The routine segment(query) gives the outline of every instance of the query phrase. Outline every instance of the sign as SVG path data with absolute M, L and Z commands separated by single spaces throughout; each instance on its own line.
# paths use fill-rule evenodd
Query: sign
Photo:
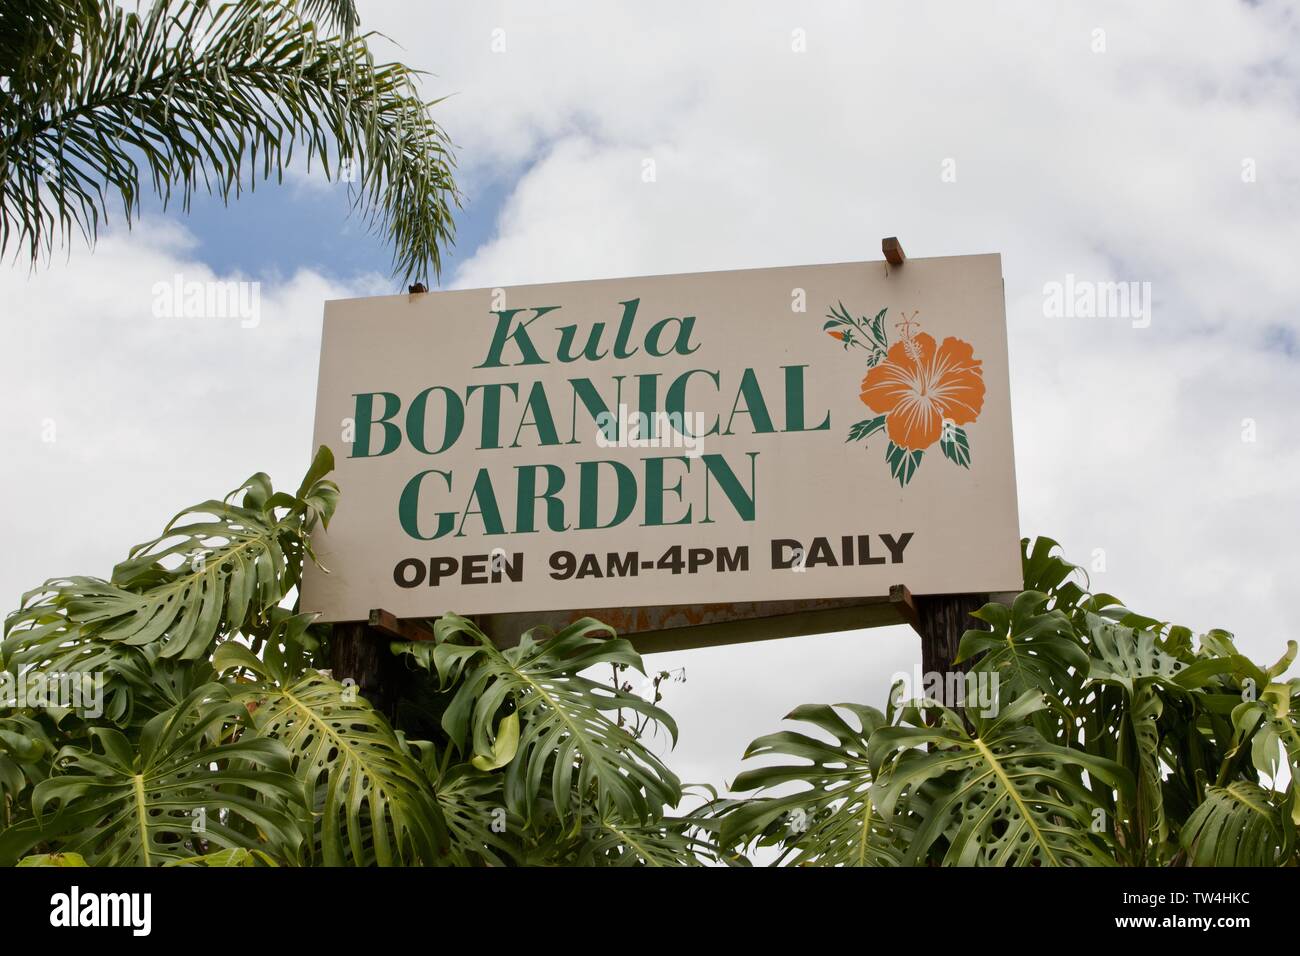
M 313 543 L 328 573 L 307 569 L 301 606 L 328 621 L 361 621 L 379 607 L 400 618 L 594 609 L 793 602 L 882 597 L 900 583 L 916 595 L 1019 590 L 1021 579 L 1002 276 L 999 255 L 908 260 L 902 268 L 869 262 L 578 282 L 330 301 L 325 311 L 314 439 L 335 451 L 341 500 L 333 522 Z

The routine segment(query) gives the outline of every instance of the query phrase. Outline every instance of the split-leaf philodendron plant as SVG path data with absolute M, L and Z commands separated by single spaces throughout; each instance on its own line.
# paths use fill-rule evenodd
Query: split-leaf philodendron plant
M 432 623 L 431 640 L 390 645 L 412 677 L 391 720 L 327 669 L 332 629 L 291 607 L 316 524 L 327 524 L 338 502 L 329 450 L 321 450 L 296 494 L 276 492 L 260 473 L 223 500 L 203 502 L 173 519 L 158 538 L 135 547 L 108 578 L 56 578 L 28 593 L 6 620 L 0 651 L 0 862 L 12 865 L 292 866 L 297 865 L 746 865 L 756 847 L 765 861 L 802 865 L 1293 865 L 1300 861 L 1295 771 L 1300 760 L 1300 680 L 1283 681 L 1297 644 L 1269 668 L 1246 659 L 1223 630 L 1202 635 L 1132 613 L 1111 596 L 1086 592 L 1082 574 L 1045 538 L 1024 545 L 1025 590 L 1010 605 L 986 604 L 960 645 L 969 686 L 996 686 L 997 697 L 950 708 L 893 691 L 884 709 L 854 704 L 803 705 L 786 716 L 801 727 L 754 740 L 727 799 L 707 787 L 685 789 L 655 749 L 678 733 L 654 681 L 653 701 L 632 692 L 624 672 L 645 669 L 631 643 L 589 618 L 556 633 L 533 631 L 501 650 L 467 618 L 449 614 Z

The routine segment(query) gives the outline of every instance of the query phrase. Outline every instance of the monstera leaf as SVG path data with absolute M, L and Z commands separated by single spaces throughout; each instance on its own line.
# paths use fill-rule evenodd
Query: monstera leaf
M 749 799 L 723 815 L 720 844 L 727 848 L 754 843 L 782 846 L 778 860 L 796 865 L 899 866 L 905 854 L 907 830 L 903 813 L 896 822 L 885 823 L 873 804 L 873 774 L 866 755 L 871 736 L 889 724 L 884 714 L 873 708 L 851 704 L 798 706 L 785 719 L 801 721 L 833 737 L 833 742 L 791 730 L 760 737 L 749 745 L 745 758 L 782 756 L 808 762 L 770 765 L 742 772 L 730 787 L 736 791 L 762 791 L 797 784 L 801 789 L 784 795 Z M 856 728 L 841 716 L 837 708 L 855 716 Z
M 81 868 L 89 866 L 82 856 L 75 853 L 50 853 L 33 855 L 25 857 L 16 863 L 15 867 L 54 868 L 66 867 Z
M 223 645 L 214 656 L 214 665 L 220 673 L 236 668 L 252 672 L 263 679 L 236 687 L 235 693 L 252 711 L 255 736 L 287 747 L 294 771 L 310 800 L 316 823 L 316 848 L 324 865 L 432 865 L 443 861 L 447 845 L 446 827 L 433 790 L 415 758 L 384 718 L 351 688 L 313 670 L 297 678 L 254 656 L 246 647 L 232 642 Z
M 715 850 L 709 839 L 701 837 L 700 825 L 702 820 L 696 817 L 666 817 L 645 822 L 623 822 L 612 816 L 598 814 L 592 806 L 584 808 L 582 825 L 576 836 L 573 854 L 551 862 L 563 865 L 668 868 L 703 866 L 706 858 L 714 858 Z
M 471 764 L 456 762 L 451 748 L 440 748 L 431 741 L 410 741 L 409 746 L 434 790 L 448 836 L 447 864 L 454 866 L 505 866 L 516 858 L 520 850 L 517 837 L 525 828 L 519 817 L 508 814 L 502 790 L 503 776 L 478 770 Z
M 976 672 L 997 675 L 999 696 L 1005 700 L 1014 700 L 1030 690 L 1055 696 L 1074 702 L 1089 671 L 1089 656 L 1074 634 L 1068 617 L 1062 610 L 1046 610 L 1049 596 L 1037 591 L 1025 591 L 1017 596 L 1010 607 L 995 603 L 987 604 L 973 615 L 989 624 L 993 630 L 967 630 L 959 645 L 957 662 L 978 658 L 973 668 Z
M 582 676 L 581 672 L 597 665 L 628 665 L 644 673 L 643 664 L 628 641 L 616 638 L 607 626 L 586 618 L 539 642 L 534 631 L 523 633 L 517 646 L 501 650 L 471 622 L 456 615 L 445 615 L 435 625 L 436 642 L 394 643 L 393 650 L 410 655 L 420 664 L 433 670 L 453 693 L 441 723 L 454 745 L 469 757 L 483 757 L 478 766 L 500 766 L 504 757 L 502 735 L 508 733 L 513 754 L 504 765 L 506 805 L 525 819 L 531 818 L 540 798 L 547 797 L 558 819 L 566 822 L 574 812 L 573 802 L 593 799 L 599 812 L 615 814 L 619 820 L 643 822 L 661 816 L 664 805 L 676 806 L 682 789 L 675 775 L 639 739 L 607 715 L 625 710 L 640 714 L 676 736 L 676 726 L 663 710 L 635 695 Z M 517 724 L 504 718 L 517 713 Z
M 173 710 L 157 716 L 145 726 L 136 744 L 115 728 L 96 727 L 89 730 L 89 746 L 66 745 L 56 759 L 56 773 L 36 786 L 32 799 L 33 817 L 0 835 L 0 861 L 11 862 L 38 842 L 50 843 L 61 853 L 82 855 L 92 866 L 152 866 L 192 857 L 200 847 L 266 849 L 287 860 L 296 858 L 305 835 L 306 810 L 298 783 L 290 773 L 288 752 L 278 742 L 261 739 L 228 740 L 248 715 L 219 684 L 210 684 L 197 690 Z
M 1288 781 L 1285 789 L 1290 794 L 1291 820 L 1300 827 L 1300 797 L 1296 796 L 1297 780 L 1300 775 L 1300 679 L 1289 682 L 1269 683 L 1258 701 L 1244 701 L 1235 708 L 1231 716 L 1238 747 L 1249 743 L 1251 759 L 1257 771 L 1275 780 L 1281 777 L 1282 763 L 1286 765 Z
M 713 836 L 717 827 L 716 809 L 723 803 L 711 786 L 689 786 L 690 796 L 702 800 L 694 811 L 680 815 L 662 816 L 642 821 L 624 821 L 612 812 L 600 812 L 592 801 L 576 807 L 569 821 L 560 821 L 546 797 L 539 799 L 532 823 L 523 827 L 518 854 L 519 864 L 527 866 L 557 866 L 659 868 L 697 867 L 710 863 L 746 864 L 720 854 Z
M 1294 831 L 1285 826 L 1273 794 L 1257 785 L 1242 780 L 1220 787 L 1209 787 L 1205 799 L 1187 820 L 1182 832 L 1182 843 L 1192 866 L 1278 866 L 1294 849 Z
M 1072 617 L 1081 607 L 1089 602 L 1086 573 L 1081 567 L 1066 560 L 1059 555 L 1060 545 L 1051 538 L 1041 536 L 1034 539 L 1022 539 L 1021 546 L 1024 589 L 1049 595 L 1051 609 L 1061 611 Z
M 1117 812 L 1132 833 L 1125 845 L 1145 848 L 1150 840 L 1159 852 L 1171 834 L 1166 810 L 1164 770 L 1160 721 L 1166 707 L 1162 693 L 1181 693 L 1185 676 L 1191 673 L 1189 665 L 1168 652 L 1155 631 L 1117 624 L 1091 613 L 1085 615 L 1092 658 L 1090 680 L 1118 687 L 1124 695 L 1114 731 L 1116 760 L 1133 770 L 1137 785 L 1131 803 L 1121 801 Z M 1203 670 L 1195 675 L 1192 683 L 1203 682 L 1208 675 Z
M 297 584 L 304 556 L 311 554 L 308 535 L 318 520 L 327 523 L 337 501 L 337 487 L 322 477 L 334 466 L 330 450 L 321 448 L 296 496 L 274 493 L 267 475 L 258 473 L 221 501 L 208 501 L 187 510 L 170 521 L 159 538 L 135 547 L 109 580 L 90 577 L 55 578 L 24 597 L 22 608 L 6 622 L 6 646 L 17 637 L 15 648 L 5 650 L 6 659 L 16 650 L 70 635 L 77 641 L 156 647 L 160 657 L 193 660 L 206 656 L 218 635 L 257 624 Z
M 1159 635 L 1153 631 L 1118 625 L 1094 614 L 1087 614 L 1088 631 L 1093 657 L 1090 676 L 1094 680 L 1112 683 L 1131 693 L 1144 682 L 1176 685 L 1181 672 L 1189 666 L 1166 651 L 1160 644 Z
M 69 620 L 63 610 L 46 601 L 51 592 L 40 589 L 23 595 L 21 607 L 8 616 L 5 626 L 5 639 L 0 644 L 0 666 L 14 674 L 36 671 L 65 676 L 84 675 L 101 683 L 103 716 L 120 726 L 133 720 L 137 698 L 150 698 L 157 653 L 155 648 L 138 648 L 119 643 L 100 640 L 88 634 L 88 629 Z
M 0 801 L 15 805 L 26 791 L 48 775 L 53 755 L 53 745 L 46 728 L 39 722 L 21 713 L 11 713 L 0 717 Z
M 453 762 L 450 751 L 440 754 L 432 742 L 411 742 L 435 788 L 450 836 L 449 861 L 455 865 L 507 865 L 513 862 L 534 866 L 628 866 L 663 867 L 696 866 L 719 857 L 710 835 L 715 820 L 706 812 L 625 822 L 611 812 L 600 814 L 592 803 L 583 803 L 570 821 L 559 821 L 547 796 L 537 801 L 532 820 L 527 822 L 505 808 L 504 775 L 482 771 L 471 764 Z M 716 794 L 707 788 L 710 804 L 716 803 Z
M 904 721 L 913 724 L 880 728 L 870 736 L 867 758 L 877 778 L 873 793 L 880 813 L 887 822 L 908 809 L 910 800 L 921 795 L 927 803 L 903 861 L 910 865 L 922 861 L 942 838 L 948 842 L 941 861 L 946 865 L 1040 866 L 1113 864 L 1113 857 L 1097 825 L 1104 817 L 1106 804 L 1101 795 L 1088 787 L 1130 790 L 1132 783 L 1124 769 L 1111 761 L 1047 742 L 1027 720 L 1044 705 L 1040 694 L 1028 693 L 971 731 L 955 711 L 938 707 L 938 724 L 927 727 L 924 714 L 911 707 L 904 712 Z
M 280 866 L 273 858 L 261 850 L 242 848 L 231 848 L 169 862 L 165 866 L 172 867 L 239 868 L 277 867 Z
M 60 726 L 67 729 L 69 715 L 82 722 L 95 722 L 102 718 L 123 729 L 138 727 L 154 716 L 176 706 L 194 690 L 214 677 L 206 660 L 190 661 L 160 657 L 160 644 L 151 644 L 138 647 L 88 636 L 84 627 L 71 623 L 59 612 L 47 616 L 42 611 L 40 619 L 29 622 L 35 626 L 16 627 L 0 647 L 0 654 L 13 675 L 20 674 L 28 686 L 46 679 L 63 693 L 50 695 L 41 710 Z M 79 696 L 71 695 L 73 681 L 81 684 Z M 15 622 L 21 613 L 12 616 L 10 623 Z

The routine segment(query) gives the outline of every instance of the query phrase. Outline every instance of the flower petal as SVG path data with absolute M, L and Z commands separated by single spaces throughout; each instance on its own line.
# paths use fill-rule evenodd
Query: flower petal
M 932 394 L 943 415 L 961 426 L 975 421 L 981 411 L 985 395 L 985 385 L 982 375 L 982 362 L 974 358 L 972 345 L 954 337 L 948 337 L 943 342 L 934 358 Z
M 899 340 L 890 347 L 884 360 L 868 372 L 861 385 L 860 399 L 876 413 L 888 413 L 910 392 L 920 392 L 920 371 L 917 361 L 912 358 L 904 341 Z M 932 337 L 923 334 L 916 337 L 916 351 L 922 366 L 933 356 L 935 344 Z
M 924 450 L 939 439 L 942 431 L 943 415 L 938 403 L 927 396 L 911 394 L 898 403 L 888 415 L 886 420 L 887 432 L 894 444 L 912 450 Z

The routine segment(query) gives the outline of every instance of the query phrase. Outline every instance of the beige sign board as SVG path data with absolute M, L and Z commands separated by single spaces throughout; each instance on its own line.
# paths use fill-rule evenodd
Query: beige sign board
M 314 440 L 334 450 L 342 501 L 328 531 L 317 532 L 313 545 L 328 573 L 307 569 L 301 606 L 328 621 L 364 620 L 377 607 L 402 618 L 594 609 L 719 605 L 814 607 L 817 601 L 883 596 L 900 583 L 916 595 L 1019 590 L 1021 583 L 1003 286 L 997 254 L 911 260 L 898 268 L 879 261 L 576 282 L 330 301 L 325 308 Z

